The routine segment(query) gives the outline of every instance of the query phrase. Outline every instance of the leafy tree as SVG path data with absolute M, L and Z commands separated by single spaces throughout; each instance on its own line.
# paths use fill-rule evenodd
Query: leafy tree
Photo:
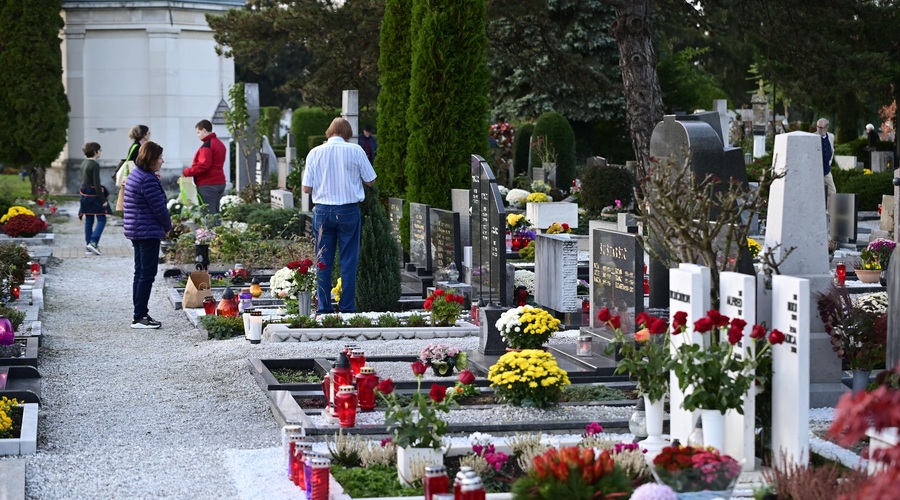
M 389 196 L 402 196 L 406 189 L 406 177 L 404 165 L 409 134 L 406 121 L 406 115 L 409 104 L 409 93 L 411 66 L 411 30 L 412 0 L 387 0 L 385 4 L 385 13 L 381 29 L 379 66 L 381 90 L 378 96 L 378 132 L 379 146 L 375 161 L 374 167 L 379 177 L 379 184 L 383 193 Z
M 357 308 L 361 311 L 391 311 L 395 309 L 399 301 L 401 293 L 400 274 L 400 257 L 398 245 L 391 235 L 390 222 L 385 210 L 380 203 L 377 189 L 366 187 L 366 198 L 361 207 L 362 221 L 359 268 L 365 271 L 358 273 L 356 298 Z
M 674 56 L 661 60 L 657 69 L 659 78 L 662 83 L 664 106 L 668 112 L 682 111 L 691 112 L 696 109 L 710 109 L 713 100 L 725 98 L 725 92 L 720 88 L 713 75 L 703 69 L 698 63 L 698 58 L 709 52 L 708 48 L 697 49 L 693 48 L 686 48 L 681 50 Z
M 59 31 L 63 28 L 60 0 L 34 0 L 27 2 L 8 1 L 0 4 L 0 103 L 0 162 L 26 168 L 30 178 L 33 192 L 37 193 L 46 189 L 45 170 L 59 155 L 66 143 L 69 106 L 63 85 Z
M 407 117 L 410 131 L 406 164 L 407 183 L 407 198 L 411 201 L 425 203 L 437 208 L 450 208 L 450 187 L 464 188 L 470 184 L 471 153 L 483 153 L 487 148 L 487 96 L 489 76 L 486 63 L 485 0 L 413 0 L 414 20 L 417 9 L 424 8 L 422 17 L 413 46 L 409 107 Z
M 229 90 L 230 108 L 223 113 L 227 129 L 240 147 L 240 151 L 244 159 L 247 181 L 250 186 L 254 183 L 251 166 L 256 164 L 256 156 L 263 143 L 264 132 L 252 120 L 247 105 L 244 82 L 236 82 Z

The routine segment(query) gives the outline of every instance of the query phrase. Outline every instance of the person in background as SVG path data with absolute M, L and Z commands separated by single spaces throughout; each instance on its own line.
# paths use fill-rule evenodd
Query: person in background
M 872 152 L 877 150 L 878 143 L 880 142 L 880 138 L 878 132 L 875 131 L 875 127 L 871 124 L 867 124 L 866 129 L 867 143 L 868 151 Z
M 141 146 L 135 163 L 137 167 L 130 175 L 125 186 L 124 234 L 127 239 L 131 240 L 134 248 L 133 317 L 131 328 L 138 329 L 158 329 L 162 324 L 148 315 L 149 300 L 153 282 L 157 273 L 159 260 L 160 242 L 173 227 L 167 207 L 167 198 L 157 174 L 164 163 L 162 156 L 163 148 L 155 143 L 148 141 Z
M 355 299 L 356 280 L 360 246 L 361 220 L 359 203 L 366 199 L 363 185 L 374 186 L 376 175 L 363 149 L 358 145 L 347 142 L 353 135 L 351 124 L 344 118 L 335 118 L 326 131 L 327 140 L 325 144 L 313 148 L 307 156 L 302 185 L 303 192 L 310 194 L 314 203 L 313 233 L 315 237 L 316 253 L 319 257 L 317 276 L 317 314 L 334 313 L 331 298 L 332 283 L 331 276 L 336 249 L 340 246 L 340 264 L 342 291 L 338 306 L 341 312 L 356 312 Z
M 831 166 L 834 159 L 834 134 L 828 132 L 829 122 L 826 118 L 820 118 L 817 122 L 816 128 L 817 132 L 821 139 L 822 143 L 822 153 L 823 163 L 824 183 L 826 191 L 826 207 L 828 206 L 828 202 L 832 194 L 836 194 L 836 189 L 831 172 Z
M 373 129 L 372 126 L 367 124 L 363 130 L 363 135 L 358 138 L 359 144 L 363 149 L 371 165 L 374 165 L 375 158 L 378 145 L 376 139 L 372 134 Z
M 81 172 L 82 184 L 80 190 L 81 199 L 79 213 L 79 219 L 84 221 L 86 247 L 85 254 L 89 255 L 93 254 L 102 255 L 98 245 L 106 223 L 106 215 L 112 213 L 108 201 L 108 191 L 100 182 L 100 167 L 97 161 L 102 153 L 101 146 L 95 142 L 88 142 L 83 147 L 83 152 L 86 158 L 81 166 Z M 93 226 L 96 218 L 96 227 Z
M 209 120 L 202 120 L 195 125 L 196 133 L 202 144 L 195 154 L 191 167 L 183 169 L 184 177 L 193 177 L 201 203 L 203 213 L 213 215 L 219 214 L 220 201 L 224 193 L 226 181 L 223 168 L 226 155 L 226 148 L 213 131 L 213 126 Z
M 124 210 L 124 183 L 130 173 L 142 144 L 150 140 L 150 131 L 148 126 L 140 124 L 133 126 L 129 133 L 129 137 L 133 142 L 126 157 L 119 166 L 113 176 L 114 181 L 118 189 L 117 195 L 116 210 L 120 212 Z

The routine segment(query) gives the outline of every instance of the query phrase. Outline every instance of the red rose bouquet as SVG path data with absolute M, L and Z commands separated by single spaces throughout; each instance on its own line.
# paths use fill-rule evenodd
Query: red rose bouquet
M 741 465 L 729 455 L 720 455 L 715 449 L 678 446 L 665 447 L 654 459 L 652 472 L 659 481 L 671 487 L 678 492 L 691 492 L 707 490 L 714 491 L 723 491 L 732 489 L 741 471 Z
M 661 401 L 668 391 L 669 381 L 669 368 L 671 361 L 667 321 L 642 312 L 635 318 L 640 329 L 635 333 L 633 343 L 626 339 L 621 329 L 621 316 L 612 316 L 608 308 L 603 307 L 597 317 L 615 332 L 615 340 L 607 346 L 606 354 L 613 354 L 618 348 L 620 357 L 615 374 L 627 373 L 631 379 L 636 380 L 638 392 L 649 397 L 650 402 Z
M 465 297 L 455 294 L 456 290 L 452 289 L 447 290 L 441 289 L 437 289 L 427 297 L 424 303 L 424 309 L 428 310 L 431 314 L 431 326 L 454 326 L 461 313 Z

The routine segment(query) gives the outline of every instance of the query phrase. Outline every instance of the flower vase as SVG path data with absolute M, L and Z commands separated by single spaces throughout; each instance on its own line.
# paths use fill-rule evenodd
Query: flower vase
M 863 283 L 873 284 L 879 282 L 881 274 L 881 270 L 865 270 L 857 269 L 855 272 L 858 280 Z
M 311 292 L 298 292 L 298 314 L 300 315 L 309 316 L 311 312 Z
M 645 405 L 645 419 L 648 438 L 638 443 L 642 449 L 647 449 L 646 457 L 651 464 L 654 457 L 665 447 L 669 445 L 668 441 L 662 438 L 664 409 L 664 400 L 660 399 L 659 401 L 651 402 L 648 395 L 642 395 Z
M 210 262 L 209 257 L 209 245 L 203 244 L 195 244 L 195 255 L 196 269 L 202 271 L 207 270 Z
M 447 377 L 452 376 L 454 372 L 455 362 L 455 358 L 451 357 L 447 357 L 444 361 L 432 361 L 430 364 L 433 372 L 435 376 L 442 377 Z
M 703 428 L 703 442 L 705 447 L 713 447 L 724 453 L 725 423 L 725 415 L 718 410 L 714 409 L 712 410 L 702 409 L 700 411 Z
M 868 385 L 869 381 L 869 377 L 871 372 L 868 370 L 862 370 L 852 369 L 852 389 L 853 393 L 856 393 L 865 391 Z
M 415 479 L 421 479 L 425 467 L 435 465 L 443 465 L 443 451 L 439 448 L 403 447 L 397 447 L 397 469 L 399 482 L 405 487 L 411 487 Z

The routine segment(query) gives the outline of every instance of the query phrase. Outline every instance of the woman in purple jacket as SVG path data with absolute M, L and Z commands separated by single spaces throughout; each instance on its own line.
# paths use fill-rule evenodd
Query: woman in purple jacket
M 164 162 L 162 156 L 163 148 L 155 143 L 148 141 L 141 146 L 135 163 L 138 168 L 131 173 L 125 186 L 124 203 L 124 235 L 132 242 L 134 249 L 134 263 L 133 298 L 134 310 L 131 328 L 138 329 L 158 329 L 162 324 L 148 316 L 148 305 L 153 282 L 158 269 L 160 241 L 173 226 L 167 207 L 167 198 L 157 174 Z

